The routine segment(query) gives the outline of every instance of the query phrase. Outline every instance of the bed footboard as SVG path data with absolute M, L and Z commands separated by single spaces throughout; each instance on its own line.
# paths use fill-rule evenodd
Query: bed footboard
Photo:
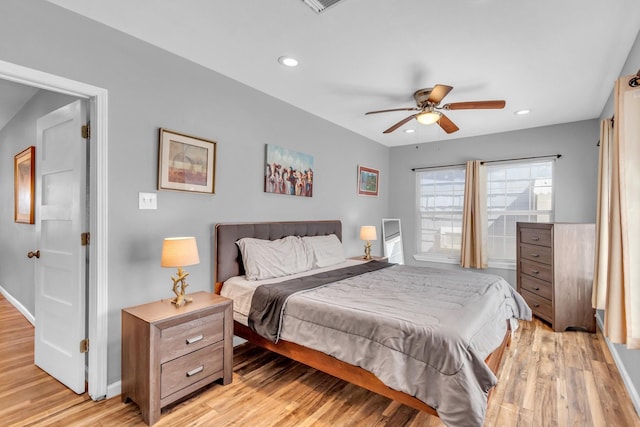
M 353 384 L 361 387 L 421 411 L 437 416 L 436 410 L 420 400 L 403 392 L 389 388 L 384 384 L 372 373 L 359 367 L 346 363 L 324 353 L 284 340 L 279 340 L 277 344 L 270 341 L 253 332 L 250 328 L 238 322 L 234 322 L 234 334 L 254 344 Z M 507 331 L 501 344 L 485 361 L 491 370 L 497 375 L 505 350 L 510 343 L 511 335 L 510 323 L 507 322 Z M 493 389 L 488 392 L 490 398 Z
M 276 344 L 260 336 L 247 327 L 238 322 L 234 322 L 234 334 L 254 344 L 299 362 L 343 380 L 399 402 L 415 409 L 437 416 L 437 412 L 425 403 L 414 397 L 407 394 L 390 388 L 383 384 L 374 374 L 359 367 L 341 361 L 324 353 L 283 340 L 279 340 Z

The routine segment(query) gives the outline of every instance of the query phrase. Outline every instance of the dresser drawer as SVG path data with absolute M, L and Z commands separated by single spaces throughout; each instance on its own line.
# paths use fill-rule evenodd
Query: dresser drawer
M 522 227 L 520 229 L 520 243 L 531 244 L 541 246 L 551 247 L 551 229 L 528 228 Z
M 554 320 L 552 314 L 552 302 L 540 296 L 522 289 L 521 294 L 532 310 L 533 313 L 538 316 L 549 322 L 553 323 Z
M 209 376 L 218 373 L 222 378 L 223 360 L 223 346 L 221 342 L 201 349 L 165 363 L 161 367 L 161 375 L 160 398 L 163 399 L 172 394 L 188 386 L 204 379 Z
M 551 283 L 535 279 L 531 277 L 524 275 L 520 275 L 520 282 L 521 290 L 526 290 L 532 293 L 552 301 L 552 287 Z
M 521 260 L 520 263 L 520 272 L 526 275 L 537 278 L 544 281 L 551 282 L 553 277 L 552 272 L 552 266 L 544 264 L 531 261 Z
M 550 247 L 540 246 L 525 244 L 520 244 L 520 254 L 521 258 L 538 262 L 550 265 L 552 260 L 552 250 Z
M 160 362 L 163 363 L 212 344 L 223 339 L 223 332 L 224 314 L 221 312 L 199 318 L 171 327 L 162 330 L 160 341 Z

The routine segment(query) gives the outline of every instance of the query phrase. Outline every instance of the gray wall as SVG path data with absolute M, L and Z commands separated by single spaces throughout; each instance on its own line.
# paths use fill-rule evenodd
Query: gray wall
M 0 205 L 0 254 L 0 284 L 32 314 L 34 313 L 34 265 L 35 259 L 30 259 L 25 255 L 29 252 L 36 249 L 35 225 L 18 223 L 14 223 L 14 196 L 13 192 L 14 174 L 14 156 L 28 147 L 36 145 L 36 120 L 46 114 L 73 101 L 75 98 L 60 94 L 39 90 L 0 131 L 0 200 L 4 201 Z
M 173 271 L 159 267 L 162 239 L 167 236 L 192 235 L 197 238 L 201 263 L 190 267 L 190 291 L 211 290 L 213 281 L 212 240 L 214 223 L 227 221 L 342 219 L 345 248 L 348 256 L 363 253 L 357 227 L 363 224 L 378 224 L 387 213 L 389 186 L 389 149 L 225 77 L 128 36 L 40 0 L 7 0 L 0 3 L 0 59 L 104 88 L 109 91 L 109 262 L 108 383 L 120 379 L 120 310 L 124 307 L 169 297 Z M 158 210 L 138 210 L 138 192 L 156 192 L 159 126 L 217 141 L 216 195 L 164 191 L 158 193 Z M 263 190 L 264 156 L 267 142 L 314 155 L 314 194 L 312 198 L 265 194 Z M 356 170 L 359 163 L 381 169 L 380 198 L 356 196 Z M 33 287 L 32 278 L 26 274 L 15 283 L 2 284 L 26 307 L 33 307 L 32 295 L 19 292 L 20 287 Z M 9 199 L 13 188 L 4 180 L 0 186 L 0 198 Z M 2 256 L 0 274 L 13 267 Z M 381 254 L 379 240 L 374 247 L 374 254 Z M 4 214 L 0 222 L 10 222 L 14 219 Z M 31 240 L 19 246 L 30 246 Z
M 402 220 L 405 260 L 410 265 L 433 265 L 446 268 L 458 269 L 457 265 L 428 263 L 414 260 L 412 256 L 416 253 L 415 174 L 411 169 L 416 167 L 462 164 L 469 160 L 478 159 L 489 160 L 558 154 L 563 156 L 556 161 L 554 181 L 555 197 L 555 220 L 563 222 L 595 222 L 595 216 L 598 155 L 597 143 L 599 136 L 599 125 L 597 120 L 584 121 L 476 137 L 459 139 L 392 148 L 390 154 L 391 187 L 389 212 L 391 217 L 396 217 Z M 515 270 L 489 269 L 488 272 L 501 275 L 514 286 L 516 285 Z

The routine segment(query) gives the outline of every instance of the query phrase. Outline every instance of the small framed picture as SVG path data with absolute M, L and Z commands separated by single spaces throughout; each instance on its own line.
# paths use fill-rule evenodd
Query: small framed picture
M 379 170 L 359 165 L 358 168 L 358 179 L 357 186 L 358 195 L 373 196 L 378 196 L 379 182 Z
M 160 128 L 158 179 L 158 190 L 174 190 L 213 194 L 215 187 L 216 142 Z
M 34 224 L 35 188 L 35 147 L 31 146 L 14 156 L 14 221 L 18 223 Z

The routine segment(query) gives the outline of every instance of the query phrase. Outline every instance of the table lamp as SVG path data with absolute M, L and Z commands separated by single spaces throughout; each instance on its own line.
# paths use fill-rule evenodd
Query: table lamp
M 365 249 L 365 254 L 364 259 L 367 260 L 373 259 L 371 257 L 371 240 L 377 240 L 376 227 L 374 226 L 361 226 L 360 231 L 360 239 L 367 242 L 364 247 Z
M 199 256 L 195 237 L 173 237 L 169 238 L 165 238 L 163 242 L 161 262 L 161 267 L 178 267 L 177 277 L 171 277 L 173 284 L 173 291 L 176 297 L 170 301 L 179 307 L 188 302 L 192 302 L 192 298 L 186 297 L 185 290 L 188 285 L 185 280 L 189 273 L 183 270 L 181 267 L 198 264 L 199 262 Z

